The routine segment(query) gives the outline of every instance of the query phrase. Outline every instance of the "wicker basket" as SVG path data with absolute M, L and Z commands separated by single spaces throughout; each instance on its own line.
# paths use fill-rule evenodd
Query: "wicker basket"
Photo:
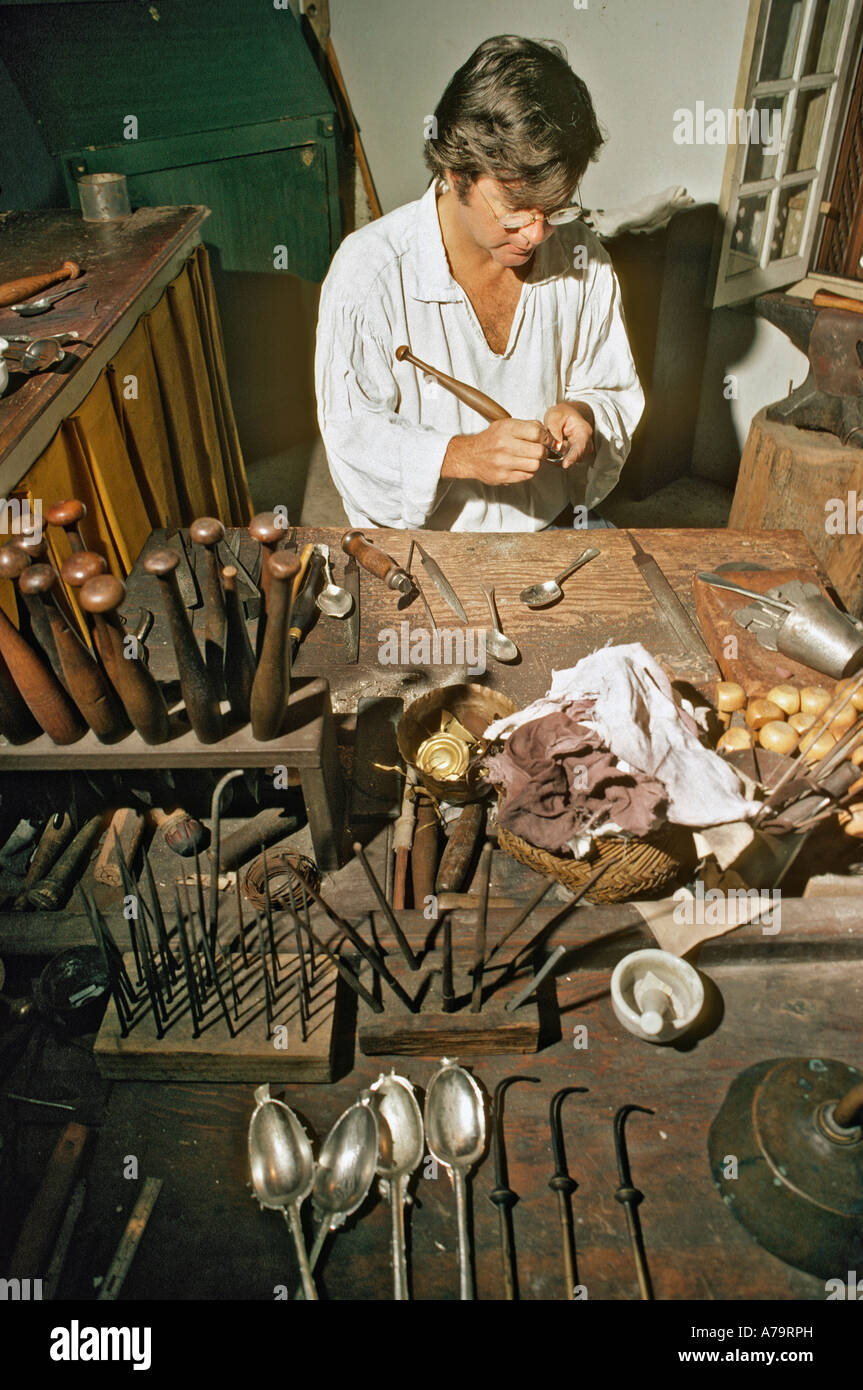
M 594 840 L 594 850 L 589 859 L 564 858 L 534 847 L 518 836 L 499 826 L 498 841 L 500 848 L 511 857 L 547 877 L 553 878 L 571 890 L 577 891 L 602 864 L 610 865 L 589 892 L 589 901 L 606 903 L 627 901 L 638 897 L 655 895 L 668 887 L 694 866 L 696 858 L 692 833 L 682 827 L 672 827 L 647 839 L 618 836 L 602 836 Z

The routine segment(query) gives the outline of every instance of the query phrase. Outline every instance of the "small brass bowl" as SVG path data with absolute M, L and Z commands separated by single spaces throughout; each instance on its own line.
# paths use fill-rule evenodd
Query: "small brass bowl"
M 507 696 L 476 684 L 455 684 L 435 689 L 420 697 L 406 709 L 398 725 L 397 736 L 399 750 L 406 763 L 415 768 L 422 784 L 438 799 L 462 804 L 482 799 L 492 790 L 475 760 L 464 766 L 464 758 L 450 742 L 450 735 L 442 731 L 444 712 L 448 712 L 479 742 L 491 722 L 515 712 L 517 707 Z

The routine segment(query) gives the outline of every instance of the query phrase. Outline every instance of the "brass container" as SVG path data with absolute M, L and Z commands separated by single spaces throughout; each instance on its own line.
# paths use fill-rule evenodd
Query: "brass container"
M 443 714 L 448 711 L 478 742 L 491 722 L 515 712 L 518 707 L 506 696 L 478 684 L 456 684 L 438 688 L 419 698 L 404 711 L 397 730 L 398 748 L 405 762 L 416 769 L 420 781 L 436 798 L 462 804 L 482 799 L 492 789 L 475 762 L 470 767 L 455 745 L 458 741 L 442 731 Z

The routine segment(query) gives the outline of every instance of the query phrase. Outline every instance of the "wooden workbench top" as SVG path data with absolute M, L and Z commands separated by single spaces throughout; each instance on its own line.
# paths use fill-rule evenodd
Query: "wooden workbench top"
M 412 536 L 435 558 L 464 606 L 470 624 L 485 630 L 489 619 L 481 584 L 494 586 L 502 627 L 520 648 L 521 660 L 504 666 L 488 656 L 486 673 L 468 677 L 505 693 L 520 707 L 546 693 L 554 669 L 564 669 L 603 645 L 640 642 L 677 677 L 704 684 L 706 666 L 687 659 L 636 566 L 627 531 L 602 529 L 524 533 L 460 533 L 371 530 L 367 534 L 399 563 L 405 564 Z M 395 632 L 407 652 L 417 633 L 429 631 L 428 617 L 419 597 L 406 607 L 401 595 L 360 569 L 360 645 L 357 665 L 345 663 L 343 621 L 321 615 L 302 645 L 294 667 L 298 676 L 324 676 L 330 683 L 333 707 L 339 713 L 353 713 L 362 697 L 402 695 L 409 701 L 433 687 L 464 679 L 464 666 L 382 662 L 387 634 Z M 826 583 L 817 559 L 801 533 L 792 531 L 748 533 L 723 530 L 670 528 L 632 531 L 657 563 L 695 622 L 692 582 L 695 572 L 729 562 L 810 569 Z M 601 554 L 564 582 L 564 598 L 549 609 L 531 610 L 519 601 L 519 592 L 531 582 L 553 577 L 590 545 Z M 296 528 L 298 552 L 309 542 L 329 544 L 336 583 L 342 583 L 346 558 L 341 549 L 342 528 Z M 453 632 L 463 628 L 416 557 L 413 566 L 440 629 Z M 154 673 L 167 679 L 173 662 L 166 620 L 158 618 L 147 643 Z M 158 614 L 161 606 L 156 582 L 136 567 L 128 588 L 128 607 L 145 606 Z M 195 628 L 203 633 L 203 607 L 194 612 Z M 160 666 L 160 649 L 167 654 L 167 667 Z
M 78 209 L 0 213 L 0 283 L 58 268 L 67 259 L 79 264 L 86 287 L 58 301 L 48 312 L 24 318 L 9 308 L 0 309 L 0 337 L 15 334 L 47 335 L 75 331 L 88 347 L 68 347 L 66 360 L 55 369 L 27 376 L 14 373 L 0 403 L 0 494 L 7 495 L 47 443 L 62 418 L 74 411 L 112 355 L 116 352 L 140 314 L 151 308 L 196 241 L 210 210 L 200 206 L 141 208 L 127 217 L 104 223 L 84 222 Z M 59 283 L 43 293 L 64 287 Z

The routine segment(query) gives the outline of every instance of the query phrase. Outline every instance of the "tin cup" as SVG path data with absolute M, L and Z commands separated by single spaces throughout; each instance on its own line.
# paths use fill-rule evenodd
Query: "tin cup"
M 126 176 L 118 173 L 95 173 L 81 176 L 77 181 L 77 185 L 83 220 L 91 222 L 112 221 L 129 215 L 131 211 Z
M 847 615 L 842 613 L 822 594 L 796 604 L 776 633 L 777 648 L 783 654 L 835 679 L 841 679 L 857 673 L 863 665 L 863 633 Z

